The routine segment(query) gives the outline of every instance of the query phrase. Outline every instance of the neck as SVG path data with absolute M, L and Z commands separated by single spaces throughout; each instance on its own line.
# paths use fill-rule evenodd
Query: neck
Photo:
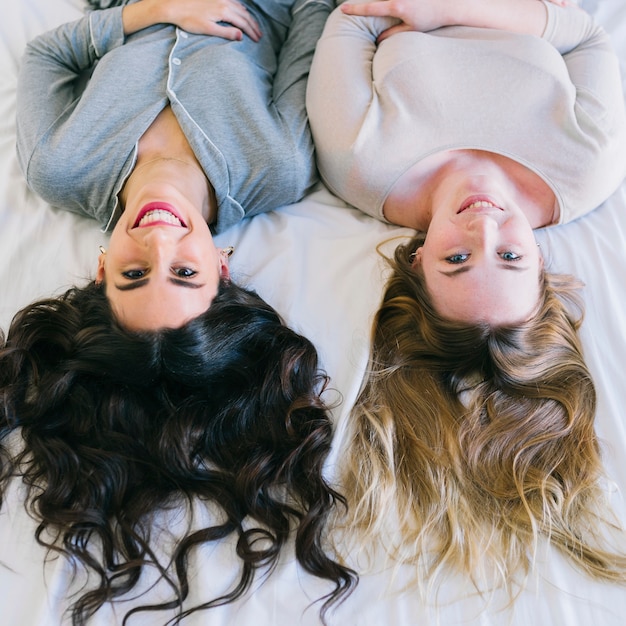
M 141 188 L 142 186 L 155 184 L 159 187 L 172 185 L 185 190 L 185 194 L 192 194 L 198 199 L 197 206 L 206 222 L 210 224 L 215 221 L 217 214 L 217 203 L 214 190 L 203 171 L 200 165 L 195 159 L 183 158 L 168 156 L 140 155 L 135 166 L 120 193 L 120 201 L 123 208 L 133 189 Z
M 436 153 L 421 160 L 400 177 L 385 202 L 384 215 L 389 222 L 426 232 L 432 218 L 432 209 L 433 197 L 448 180 L 451 173 L 458 171 L 470 171 L 477 168 L 478 172 L 494 172 L 505 177 L 516 191 L 521 205 L 533 229 L 558 222 L 558 209 L 554 194 L 547 184 L 539 176 L 523 165 L 511 159 L 494 153 L 477 150 L 453 150 Z
M 184 164 L 190 167 L 199 168 L 198 163 L 185 159 L 173 157 L 158 156 L 147 159 L 145 158 L 138 158 L 134 168 L 131 174 L 134 174 L 143 168 L 157 162 L 171 161 Z
M 120 194 L 121 205 L 125 207 L 126 188 L 132 185 L 132 180 L 145 179 L 153 174 L 160 176 L 163 182 L 182 185 L 195 189 L 205 197 L 201 210 L 203 216 L 209 224 L 215 221 L 217 214 L 217 205 L 214 190 L 196 157 L 169 104 L 157 116 L 139 140 L 137 147 L 137 161 Z

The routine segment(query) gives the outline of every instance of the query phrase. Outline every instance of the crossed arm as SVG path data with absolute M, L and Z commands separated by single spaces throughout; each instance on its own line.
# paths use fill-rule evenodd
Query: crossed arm
M 378 38 L 378 43 L 395 33 L 405 31 L 420 31 L 424 32 L 447 26 L 458 25 L 498 29 L 513 32 L 541 36 L 546 26 L 547 16 L 543 3 L 537 0 L 382 0 L 370 2 L 348 2 L 341 5 L 341 9 L 345 14 L 360 16 L 394 17 L 403 22 L 382 32 Z M 550 0 L 561 7 L 568 4 L 567 0 Z

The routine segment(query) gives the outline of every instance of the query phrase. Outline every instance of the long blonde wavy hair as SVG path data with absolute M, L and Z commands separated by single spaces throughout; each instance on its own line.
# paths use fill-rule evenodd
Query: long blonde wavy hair
M 530 321 L 511 327 L 494 328 L 483 324 L 473 326 L 444 319 L 433 309 L 422 277 L 411 268 L 410 254 L 423 240 L 417 239 L 398 247 L 391 262 L 392 273 L 374 323 L 369 367 L 362 390 L 351 415 L 342 487 L 350 502 L 345 527 L 367 546 L 377 538 L 399 562 L 415 564 L 420 579 L 431 583 L 451 571 L 467 574 L 479 587 L 476 572 L 488 572 L 489 584 L 508 587 L 529 573 L 540 540 L 547 539 L 590 575 L 599 579 L 626 582 L 626 556 L 615 553 L 603 538 L 601 530 L 616 526 L 613 520 L 603 527 L 597 523 L 607 512 L 599 445 L 594 429 L 597 393 L 584 360 L 577 331 L 582 320 L 582 306 L 576 292 L 581 284 L 571 276 L 541 273 L 541 303 Z M 399 529 L 388 534 L 388 514 L 396 510 Z

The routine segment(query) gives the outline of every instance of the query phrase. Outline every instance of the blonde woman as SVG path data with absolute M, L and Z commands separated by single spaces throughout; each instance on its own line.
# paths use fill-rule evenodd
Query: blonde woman
M 626 119 L 618 62 L 607 35 L 585 11 L 538 0 L 449 0 L 392 1 L 344 3 L 331 14 L 316 48 L 307 88 L 307 106 L 320 172 L 327 186 L 342 199 L 378 219 L 428 233 L 422 246 L 412 248 L 414 270 L 423 272 L 436 308 L 449 319 L 507 324 L 529 319 L 539 300 L 539 274 L 544 264 L 531 229 L 570 221 L 594 209 L 614 191 L 626 175 Z
M 601 486 L 602 468 L 594 426 L 596 400 L 593 382 L 583 359 L 578 333 L 582 313 L 576 298 L 577 280 L 547 273 L 532 229 L 571 221 L 596 207 L 616 189 L 626 174 L 626 120 L 618 63 L 605 32 L 581 9 L 537 0 L 393 1 L 343 4 L 330 17 L 316 50 L 308 88 L 308 108 L 322 178 L 338 196 L 375 217 L 420 231 L 414 240 L 398 247 L 391 262 L 392 273 L 374 322 L 369 369 L 353 413 L 342 487 L 349 498 L 348 529 L 355 529 L 363 546 L 378 540 L 401 562 L 415 563 L 421 581 L 433 581 L 449 572 L 464 572 L 482 589 L 500 584 L 507 588 L 531 569 L 538 546 L 547 539 L 594 578 L 626 582 L 626 556 L 614 552 L 603 539 L 608 527 L 598 522 L 606 513 Z

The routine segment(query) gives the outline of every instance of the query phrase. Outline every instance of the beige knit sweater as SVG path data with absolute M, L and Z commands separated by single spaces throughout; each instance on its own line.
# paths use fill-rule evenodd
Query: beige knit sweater
M 559 223 L 567 222 L 597 207 L 614 191 L 626 175 L 626 116 L 618 63 L 608 37 L 586 12 L 573 8 L 566 9 L 547 2 L 548 22 L 542 38 L 494 30 L 451 26 L 426 33 L 408 32 L 396 34 L 376 46 L 376 35 L 398 21 L 391 18 L 370 18 L 347 16 L 338 9 L 331 14 L 318 45 L 308 83 L 307 104 L 322 179 L 336 195 L 374 217 L 384 220 L 383 203 L 398 178 L 419 160 L 438 151 L 463 148 L 491 151 L 518 161 L 538 174 L 553 190 L 560 210 Z

